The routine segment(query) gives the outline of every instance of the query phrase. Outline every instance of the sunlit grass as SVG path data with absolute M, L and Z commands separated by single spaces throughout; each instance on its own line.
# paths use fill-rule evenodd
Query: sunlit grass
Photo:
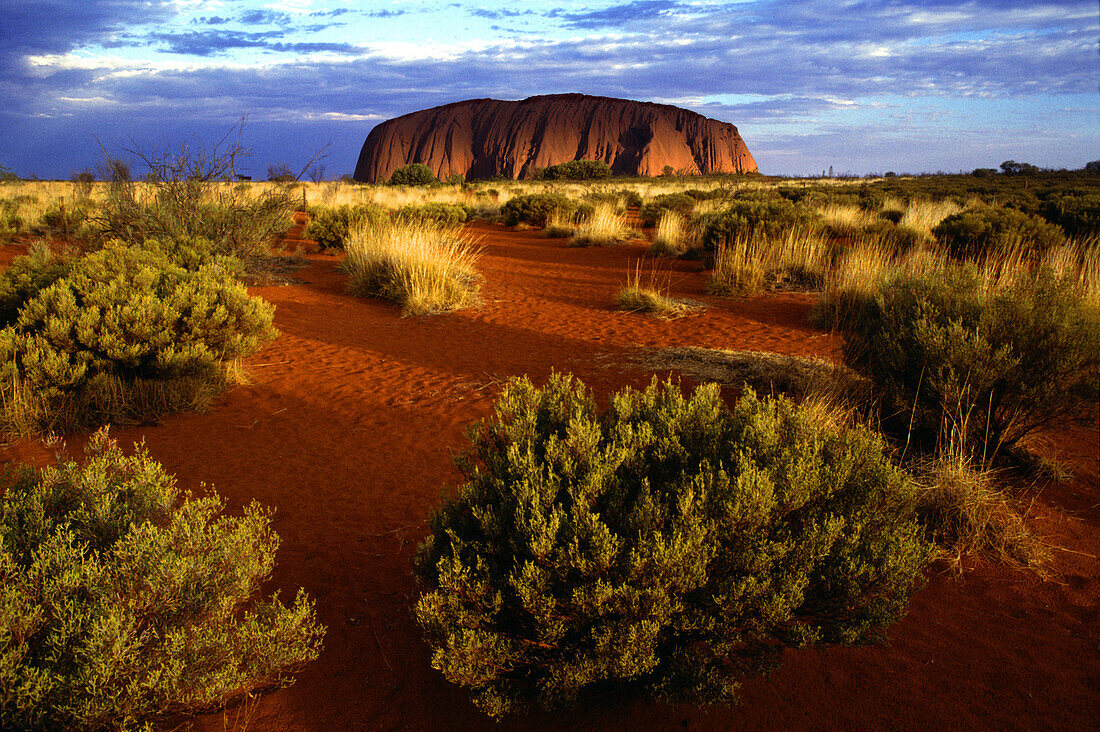
M 473 306 L 479 303 L 479 275 L 475 267 L 479 253 L 461 234 L 459 229 L 443 226 L 426 219 L 399 219 L 366 222 L 352 230 L 345 242 L 346 258 L 341 267 L 349 275 L 348 290 L 354 294 L 381 297 L 401 305 L 406 315 L 422 315 L 442 312 Z

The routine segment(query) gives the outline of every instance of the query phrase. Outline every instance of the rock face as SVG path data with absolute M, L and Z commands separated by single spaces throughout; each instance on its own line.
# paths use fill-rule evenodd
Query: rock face
M 538 168 L 580 159 L 605 161 L 617 175 L 659 176 L 668 165 L 679 174 L 756 172 L 757 167 L 735 126 L 674 106 L 576 94 L 535 96 L 521 101 L 469 100 L 411 113 L 377 125 L 369 134 L 361 151 L 353 178 L 366 182 L 386 182 L 395 169 L 414 162 L 428 165 L 441 180 L 458 173 L 471 180 L 495 177 L 530 178 Z

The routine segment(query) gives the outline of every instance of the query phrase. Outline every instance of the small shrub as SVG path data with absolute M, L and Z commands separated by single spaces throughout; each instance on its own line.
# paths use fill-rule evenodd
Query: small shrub
M 537 178 L 545 180 L 597 180 L 609 178 L 612 174 L 612 169 L 606 162 L 594 160 L 574 160 L 550 166 L 538 172 Z
M 1085 238 L 1100 236 L 1100 192 L 1080 190 L 1054 194 L 1046 198 L 1040 206 L 1040 213 L 1048 221 L 1061 227 L 1068 236 Z
M 239 164 L 247 152 L 239 143 L 243 121 L 236 130 L 211 147 L 194 147 L 184 142 L 178 151 L 167 149 L 147 153 L 140 150 L 127 150 L 150 169 L 144 183 L 138 184 L 124 176 L 112 176 L 102 208 L 91 219 L 98 239 L 105 241 L 116 238 L 129 242 L 139 242 L 148 238 L 176 240 L 194 237 L 209 240 L 220 254 L 247 258 L 268 256 L 277 238 L 291 227 L 293 215 L 302 203 L 302 194 L 293 184 L 279 183 L 257 187 L 229 182 L 239 170 Z
M 409 205 L 404 207 L 398 212 L 398 216 L 408 219 L 426 219 L 440 224 L 452 226 L 464 223 L 470 218 L 470 211 L 464 206 L 451 203 L 434 202 L 421 205 Z
M 395 170 L 391 175 L 389 185 L 423 186 L 439 183 L 439 180 L 431 168 L 426 165 L 418 163 L 403 166 Z
M 536 704 L 546 707 L 572 703 L 582 689 L 643 688 L 660 697 L 706 703 L 735 701 L 739 678 L 775 667 L 785 646 L 874 641 L 903 612 L 931 551 L 906 513 L 908 479 L 886 458 L 882 440 L 867 430 L 839 428 L 820 412 L 745 393 L 731 412 L 723 405 L 717 385 L 705 385 L 686 398 L 672 383 L 618 392 L 602 414 L 581 382 L 555 374 L 541 390 L 522 378 L 507 385 L 490 420 L 472 430 L 472 452 L 458 461 L 469 481 L 431 517 L 431 532 L 416 554 L 415 569 L 423 591 L 414 610 L 432 651 L 432 665 L 449 680 L 466 688 L 484 711 L 497 717 Z
M 250 297 L 244 288 L 212 264 L 191 272 L 170 261 L 164 251 L 136 249 L 114 244 L 73 262 L 68 272 L 26 302 L 15 321 L 0 333 L 0 394 L 5 402 L 3 418 L 9 431 L 50 430 L 64 432 L 111 422 L 148 420 L 183 409 L 200 407 L 224 386 L 228 364 L 253 352 L 277 334 L 272 325 L 273 308 L 259 298 Z
M 433 314 L 472 306 L 478 304 L 479 276 L 475 268 L 478 253 L 462 239 L 458 230 L 424 219 L 400 219 L 363 224 L 352 230 L 346 245 L 347 255 L 341 267 L 349 275 L 348 288 L 352 294 L 381 297 L 401 305 L 407 315 Z
M 29 254 L 15 258 L 8 269 L 0 275 L 0 328 L 5 328 L 15 322 L 21 309 L 42 290 L 47 288 L 67 273 L 70 265 L 69 260 L 54 256 L 47 244 L 39 243 L 30 250 Z
M 846 360 L 872 380 L 881 393 L 884 426 L 900 436 L 927 447 L 953 436 L 980 457 L 1006 451 L 1039 427 L 1059 419 L 1075 416 L 1100 397 L 1100 323 L 1096 312 L 1084 306 L 1080 290 L 1071 280 L 1060 278 L 1044 269 L 1002 290 L 989 291 L 973 266 L 897 277 L 887 283 L 852 321 L 845 347 Z
M 505 226 L 516 226 L 522 223 L 538 227 L 544 227 L 549 217 L 556 211 L 566 216 L 574 216 L 580 207 L 579 203 L 563 195 L 554 193 L 537 193 L 521 195 L 510 199 L 501 207 L 501 213 Z
M 932 229 L 932 233 L 950 255 L 961 260 L 976 260 L 991 256 L 1001 255 L 1018 250 L 1026 254 L 1040 254 L 1050 248 L 1064 242 L 1064 235 L 1061 229 L 1039 217 L 1008 208 L 980 206 L 948 216 Z
M 778 238 L 791 229 L 811 229 L 817 224 L 814 212 L 783 199 L 762 201 L 756 200 L 737 200 L 720 212 L 710 215 L 702 223 L 702 244 L 706 250 L 713 252 L 721 245 L 732 243 L 739 236 L 758 236 L 768 238 Z
M 365 204 L 354 206 L 343 204 L 333 208 L 315 207 L 310 208 L 310 221 L 305 231 L 305 236 L 315 241 L 324 249 L 343 249 L 345 241 L 350 230 L 361 223 L 379 221 L 387 217 L 385 210 L 373 204 Z
M 271 574 L 279 538 L 270 528 L 271 512 L 252 503 L 240 517 L 219 515 L 225 503 L 215 495 L 180 500 L 174 480 L 141 448 L 129 458 L 101 431 L 90 440 L 86 466 L 63 460 L 55 469 L 9 471 L 0 480 L 0 714 L 5 729 L 142 729 L 169 716 L 210 710 L 267 687 L 290 685 L 293 673 L 318 656 L 324 634 L 308 598 L 301 590 L 288 608 L 275 597 L 252 599 Z
M 654 226 L 664 212 L 669 211 L 675 211 L 684 218 L 690 218 L 698 199 L 683 193 L 671 193 L 660 195 L 642 205 L 639 212 L 639 216 L 644 226 Z

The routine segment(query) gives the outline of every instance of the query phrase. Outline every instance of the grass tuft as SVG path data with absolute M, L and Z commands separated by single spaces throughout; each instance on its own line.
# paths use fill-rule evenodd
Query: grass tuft
M 672 319 L 684 316 L 699 308 L 693 303 L 668 296 L 670 283 L 667 274 L 662 280 L 656 271 L 650 271 L 648 279 L 643 278 L 640 261 L 628 275 L 625 285 L 616 296 L 619 309 L 631 312 L 642 312 L 666 319 Z
M 355 295 L 381 297 L 401 305 L 405 315 L 424 315 L 470 307 L 479 304 L 479 275 L 474 267 L 480 254 L 469 242 L 463 239 L 459 229 L 423 219 L 413 220 L 397 220 L 366 222 L 351 231 L 345 243 L 347 256 L 341 267 L 349 275 L 348 290 Z
M 619 244 L 629 239 L 629 232 L 622 218 L 616 211 L 614 205 L 607 203 L 600 203 L 595 206 L 591 215 L 575 228 L 574 234 L 569 241 L 570 246 L 609 246 Z

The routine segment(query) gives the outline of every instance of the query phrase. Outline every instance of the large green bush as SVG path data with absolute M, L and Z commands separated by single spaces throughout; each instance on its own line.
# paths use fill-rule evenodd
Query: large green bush
M 777 664 L 784 647 L 827 642 L 853 643 L 871 640 L 903 613 L 930 553 L 916 525 L 906 517 L 907 478 L 885 457 L 882 440 L 867 430 L 838 428 L 820 412 L 746 393 L 730 412 L 713 384 L 699 388 L 687 399 L 672 383 L 619 392 L 602 414 L 581 382 L 555 375 L 542 390 L 523 379 L 508 384 L 489 422 L 474 429 L 472 453 L 459 461 L 469 481 L 431 519 L 431 533 L 416 553 L 415 569 L 423 590 L 414 611 L 432 651 L 432 663 L 447 679 L 468 689 L 481 709 L 497 717 L 535 703 L 548 707 L 571 702 L 582 689 L 636 685 L 663 697 L 707 702 L 735 700 L 739 676 L 759 673 Z
M 394 185 L 420 186 L 436 184 L 440 181 L 430 167 L 424 164 L 418 163 L 403 166 L 395 170 L 390 177 L 389 184 Z
M 959 259 L 979 259 L 987 256 L 1021 251 L 1025 254 L 1038 254 L 1064 241 L 1064 234 L 1060 228 L 1037 216 L 1013 209 L 996 206 L 978 206 L 947 217 L 932 229 L 932 233 L 950 255 Z
M 136 421 L 195 406 L 222 388 L 227 364 L 250 353 L 277 334 L 272 326 L 273 308 L 261 299 L 249 296 L 243 287 L 212 263 L 192 272 L 174 263 L 160 249 L 136 249 L 116 243 L 73 262 L 68 272 L 25 302 L 14 322 L 0 332 L 0 387 L 4 400 L 4 419 L 9 430 L 48 429 L 66 430 L 117 421 Z
M 501 209 L 501 215 L 506 226 L 515 226 L 522 223 L 540 227 L 544 227 L 549 216 L 555 211 L 559 211 L 568 216 L 574 215 L 581 208 L 582 204 L 561 194 L 553 193 L 537 193 L 517 196 L 508 200 Z
M 703 247 L 709 251 L 715 251 L 720 247 L 734 242 L 738 237 L 756 236 L 773 239 L 789 229 L 813 227 L 816 222 L 815 212 L 782 198 L 774 200 L 736 200 L 720 212 L 708 216 L 700 222 Z
M 884 426 L 901 437 L 930 447 L 940 440 L 968 445 L 975 454 L 990 456 L 1013 445 L 1030 432 L 1052 421 L 1079 414 L 1100 397 L 1100 320 L 1096 311 L 1084 306 L 1082 294 L 1070 279 L 1061 279 L 1046 270 L 1019 279 L 1016 285 L 1001 291 L 988 291 L 973 265 L 913 276 L 898 276 L 886 284 L 852 321 L 845 348 L 847 361 L 871 379 L 881 393 Z
M 6 473 L 0 481 L 0 726 L 7 730 L 79 729 L 84 730 L 145 728 L 168 715 L 209 710 L 266 687 L 290 684 L 291 673 L 318 656 L 325 629 L 317 623 L 311 602 L 302 591 L 288 608 L 275 597 L 252 600 L 271 573 L 279 537 L 270 529 L 271 512 L 253 503 L 240 517 L 219 515 L 224 503 L 216 496 L 180 499 L 173 479 L 141 449 L 129 458 L 102 431 L 91 440 L 86 466 L 66 461 L 37 473 L 28 469 Z
M 388 217 L 385 209 L 373 204 L 363 204 L 354 206 L 342 204 L 336 207 L 310 207 L 310 220 L 305 232 L 306 237 L 315 241 L 324 249 L 343 249 L 345 241 L 351 228 L 362 223 L 378 222 Z
M 606 162 L 594 160 L 574 160 L 551 166 L 538 171 L 537 178 L 545 180 L 598 180 L 611 177 L 612 169 Z

